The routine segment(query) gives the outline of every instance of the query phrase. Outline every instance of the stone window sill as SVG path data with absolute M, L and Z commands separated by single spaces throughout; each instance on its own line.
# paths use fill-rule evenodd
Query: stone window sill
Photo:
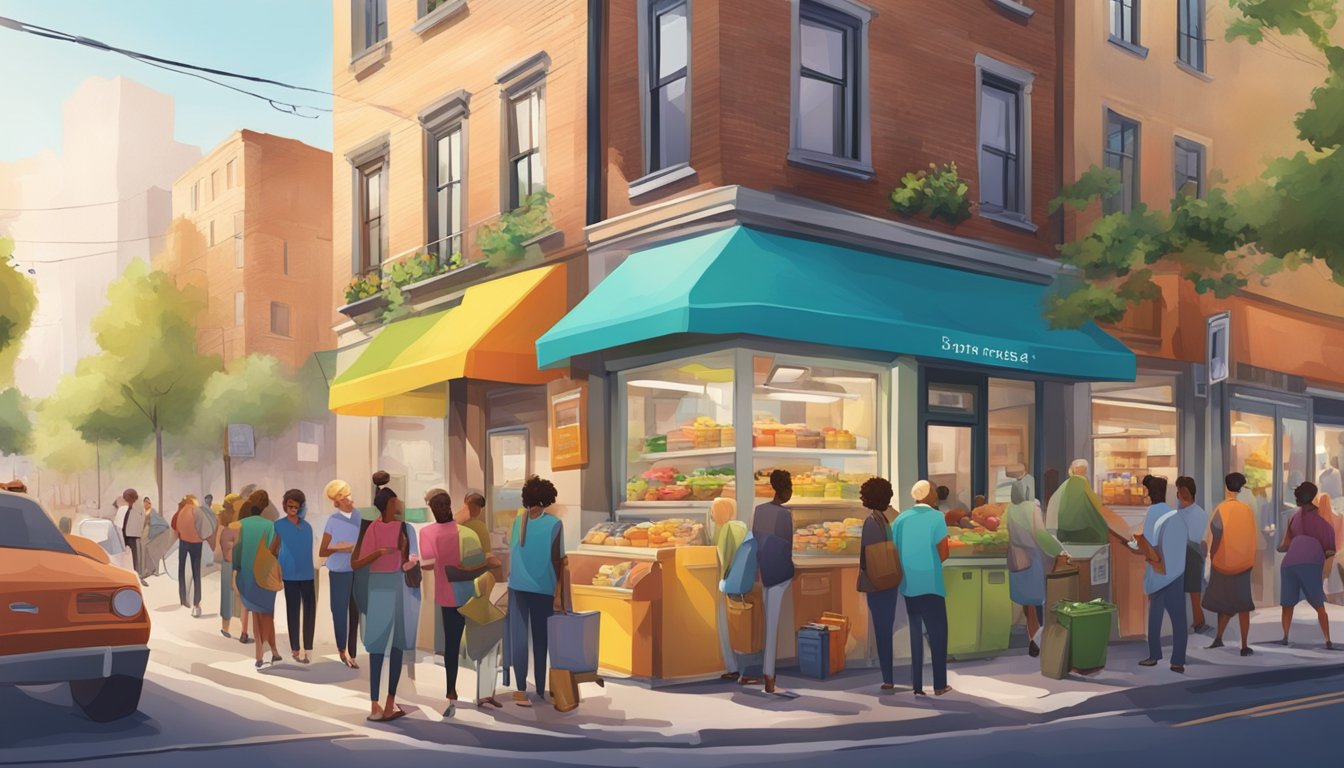
M 1034 9 L 1013 0 L 993 0 L 994 4 L 1024 19 L 1030 19 L 1035 13 Z
M 1184 62 L 1177 59 L 1175 63 L 1179 69 L 1196 78 L 1208 82 L 1213 82 L 1213 77 L 1206 72 L 1197 69 Z
M 675 166 L 657 171 L 629 183 L 629 198 L 633 200 L 674 184 L 685 179 L 696 177 L 697 171 L 686 162 Z
M 389 58 L 391 46 L 390 40 L 385 39 L 373 46 L 357 53 L 352 58 L 349 69 L 357 79 L 362 77 L 374 69 L 380 66 Z
M 460 12 L 467 8 L 467 0 L 452 0 L 420 18 L 411 28 L 414 33 L 422 36 L 454 17 Z
M 875 176 L 875 172 L 871 164 L 847 158 L 838 157 L 802 149 L 796 148 L 789 150 L 787 157 L 789 163 L 795 165 L 812 169 L 852 179 L 864 181 L 871 181 Z
M 1142 59 L 1146 59 L 1149 52 L 1148 48 L 1138 44 L 1129 42 L 1114 36 L 1110 36 L 1107 41 L 1121 49 Z
M 999 210 L 986 210 L 982 209 L 980 213 L 981 218 L 1033 233 L 1038 232 L 1038 227 L 1024 217 L 1023 215 Z

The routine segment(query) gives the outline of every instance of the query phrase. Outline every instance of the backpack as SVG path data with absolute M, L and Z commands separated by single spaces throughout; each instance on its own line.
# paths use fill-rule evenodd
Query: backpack
M 203 507 L 197 507 L 194 521 L 197 532 L 201 539 L 207 541 L 213 537 L 218 527 L 218 519 L 214 513 Z
M 752 593 L 757 578 L 758 564 L 758 543 L 753 534 L 749 532 L 743 542 L 734 555 L 723 581 L 723 593 L 730 595 L 743 595 Z

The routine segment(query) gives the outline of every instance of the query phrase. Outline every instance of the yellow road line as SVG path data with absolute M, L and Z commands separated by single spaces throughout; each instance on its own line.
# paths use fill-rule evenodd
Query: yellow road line
M 1282 709 L 1258 713 L 1250 716 L 1256 718 L 1282 714 L 1339 704 L 1344 704 L 1344 697 L 1331 700 L 1319 701 L 1314 703 L 1304 704 Z
M 1299 704 L 1337 697 L 1344 695 L 1344 691 L 1342 691 L 1288 700 L 1244 709 L 1211 716 L 1174 725 L 1173 727 L 1179 728 L 1195 726 L 1237 717 L 1248 716 L 1258 713 L 1288 707 Z

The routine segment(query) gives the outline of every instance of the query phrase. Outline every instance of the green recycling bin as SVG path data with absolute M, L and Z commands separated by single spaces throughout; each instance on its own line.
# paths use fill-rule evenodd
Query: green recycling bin
M 1106 664 L 1108 645 L 1111 633 L 1111 618 L 1116 606 L 1100 599 L 1088 602 L 1059 601 L 1052 608 L 1059 623 L 1070 632 L 1070 665 L 1073 669 L 1088 670 L 1103 668 Z

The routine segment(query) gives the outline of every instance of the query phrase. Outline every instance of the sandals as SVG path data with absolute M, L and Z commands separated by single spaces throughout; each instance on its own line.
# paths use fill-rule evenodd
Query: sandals
M 741 677 L 740 673 L 736 672 L 722 674 L 720 680 L 731 682 L 737 682 Z
M 477 700 L 475 703 L 477 708 L 483 708 L 488 705 L 498 708 L 503 708 L 503 705 L 493 697 L 489 697 Z
M 226 638 L 231 639 L 232 639 L 232 635 L 226 630 L 221 630 L 221 635 Z
M 389 715 L 385 712 L 383 716 L 379 719 L 379 722 L 390 722 L 405 717 L 408 713 L 398 705 L 396 711 Z

